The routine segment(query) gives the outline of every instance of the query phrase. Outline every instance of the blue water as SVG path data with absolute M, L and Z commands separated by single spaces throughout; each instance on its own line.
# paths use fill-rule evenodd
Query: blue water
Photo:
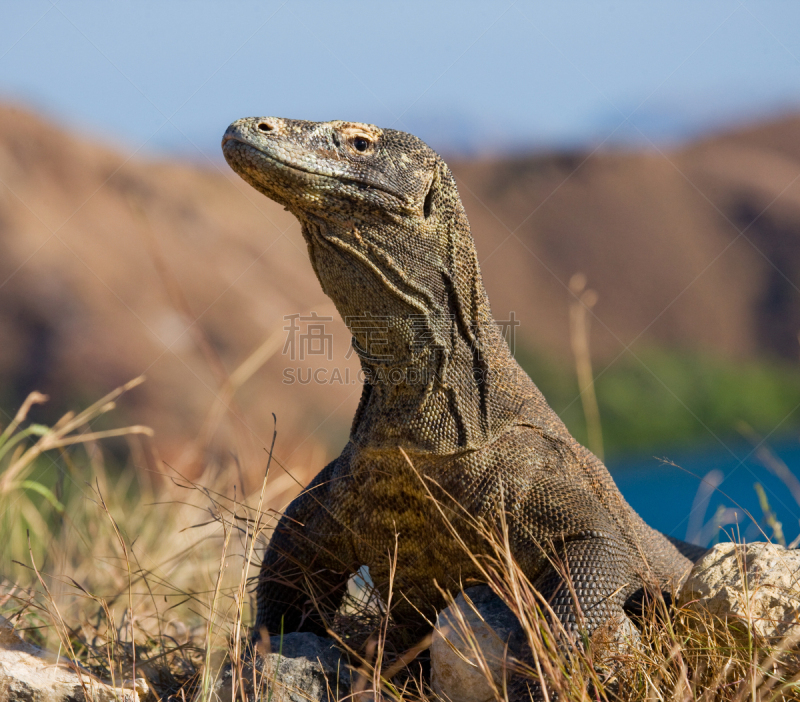
M 790 542 L 800 534 L 800 444 L 796 440 L 770 446 L 770 456 L 754 452 L 751 444 L 736 443 L 724 448 L 695 451 L 669 451 L 655 456 L 629 457 L 608 461 L 608 466 L 623 495 L 649 525 L 672 536 L 708 545 L 720 541 L 728 541 L 733 534 L 738 540 L 759 541 L 765 538 L 757 523 L 770 538 L 774 531 L 766 522 L 754 484 L 760 483 L 775 517 L 781 524 L 786 541 Z M 706 475 L 712 486 L 706 484 L 707 504 L 692 509 L 702 480 Z M 778 474 L 783 470 L 792 474 L 782 480 Z M 714 519 L 717 514 L 724 523 L 720 529 Z M 677 465 L 667 464 L 661 459 L 668 459 Z

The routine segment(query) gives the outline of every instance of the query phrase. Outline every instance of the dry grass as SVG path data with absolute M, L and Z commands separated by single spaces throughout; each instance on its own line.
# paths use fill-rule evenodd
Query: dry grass
M 252 608 L 247 580 L 252 574 L 259 534 L 269 525 L 272 512 L 266 509 L 266 489 L 244 500 L 232 493 L 227 471 L 211 470 L 194 482 L 168 472 L 159 476 L 131 466 L 115 471 L 108 467 L 98 440 L 120 435 L 132 442 L 131 456 L 141 455 L 134 442 L 151 432 L 142 426 L 95 433 L 87 427 L 112 408 L 115 399 L 134 384 L 128 384 L 75 417 L 66 416 L 52 429 L 35 425 L 22 429 L 30 405 L 47 399 L 33 394 L 0 438 L 0 541 L 4 550 L 0 598 L 0 613 L 11 620 L 26 639 L 75 659 L 102 677 L 117 682 L 144 675 L 159 697 L 189 698 L 210 685 L 227 652 L 237 660 Z
M 549 698 L 574 701 L 607 700 L 630 702 L 644 700 L 763 701 L 800 700 L 800 657 L 797 653 L 800 634 L 775 642 L 760 641 L 716 617 L 667 604 L 658 592 L 646 604 L 642 618 L 639 641 L 624 637 L 615 643 L 613 631 L 599 631 L 578 649 L 567 653 L 559 643 L 567 637 L 562 628 L 549 617 L 549 606 L 531 586 L 511 558 L 505 528 L 501 533 L 484 532 L 495 552 L 486 560 L 476 559 L 476 563 L 483 563 L 482 574 L 520 620 L 530 653 L 519 664 L 510 666 L 520 680 L 532 682 L 542 677 L 549 682 L 545 693 Z M 506 699 L 507 692 L 497 685 L 494 691 L 498 700 Z M 473 661 L 480 658 L 479 652 L 473 650 Z M 461 631 L 462 638 L 467 640 L 468 632 Z M 567 574 L 563 565 L 556 563 L 562 572 Z
M 88 427 L 108 411 L 131 383 L 77 415 L 64 417 L 53 429 L 25 423 L 31 404 L 45 399 L 34 394 L 0 438 L 0 541 L 4 545 L 3 572 L 7 580 L 0 584 L 0 610 L 30 640 L 67 656 L 115 683 L 143 675 L 149 682 L 152 699 L 207 700 L 225 661 L 234 661 L 234 675 L 243 675 L 247 628 L 254 614 L 250 591 L 258 560 L 257 548 L 275 521 L 269 462 L 260 491 L 244 497 L 233 494 L 223 471 L 214 470 L 192 482 L 167 472 L 157 475 L 138 469 L 110 470 L 98 442 L 122 437 L 131 443 L 131 456 L 142 454 L 135 443 L 147 439 L 147 429 L 138 426 L 96 433 Z M 473 659 L 493 688 L 497 700 L 512 699 L 526 683 L 541 677 L 548 682 L 544 694 L 551 700 L 704 700 L 800 700 L 800 665 L 796 639 L 771 644 L 745 636 L 718 620 L 669 606 L 657 596 L 647 605 L 641 626 L 641 642 L 608 651 L 601 646 L 603 632 L 570 652 L 563 646 L 564 635 L 548 616 L 548 605 L 533 589 L 510 555 L 506 530 L 473 523 L 491 546 L 489 556 L 473 557 L 484 578 L 517 616 L 524 630 L 527 653 L 518 660 L 509 658 L 507 680 L 492 678 L 490 664 L 476 650 Z M 355 699 L 437 700 L 414 658 L 427 643 L 394 660 L 383 655 L 395 592 L 385 604 L 368 597 L 350 602 L 336 635 L 350 644 L 356 684 Z M 358 640 L 358 628 L 368 627 L 374 635 Z

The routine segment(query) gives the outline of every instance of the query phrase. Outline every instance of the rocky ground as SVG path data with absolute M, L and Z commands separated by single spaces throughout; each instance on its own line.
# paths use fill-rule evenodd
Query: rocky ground
M 693 627 L 701 638 L 714 631 L 722 656 L 732 662 L 741 654 L 744 664 L 751 655 L 756 664 L 748 679 L 732 682 L 739 689 L 752 694 L 752 699 L 796 699 L 799 693 L 795 676 L 800 672 L 800 551 L 762 543 L 744 545 L 718 544 L 695 566 L 679 594 L 676 627 L 686 657 L 691 661 Z M 512 685 L 516 661 L 529 659 L 536 635 L 522 627 L 511 609 L 486 586 L 475 586 L 462 593 L 439 616 L 430 651 L 431 670 L 429 694 L 459 702 L 488 702 L 505 697 L 504 691 Z M 197 691 L 197 699 L 222 700 L 232 699 L 329 702 L 350 696 L 363 701 L 378 699 L 369 670 L 338 651 L 333 640 L 305 633 L 271 637 L 257 661 L 225 666 Z M 101 702 L 115 698 L 132 702 L 153 698 L 157 691 L 150 689 L 144 676 L 133 681 L 102 682 L 66 659 L 24 643 L 5 620 L 0 620 L 0 695 L 8 699 L 48 699 L 54 702 L 70 702 L 87 698 Z M 630 699 L 620 687 L 626 667 L 637 669 L 658 652 L 647 634 L 648 625 L 640 623 L 643 634 L 634 626 L 619 624 L 611 642 L 595 635 L 590 643 L 593 665 L 611 699 Z M 727 699 L 723 688 L 731 686 L 723 676 L 710 689 L 716 699 Z M 698 679 L 679 680 L 673 692 L 680 695 L 698 684 Z M 694 661 L 691 678 L 702 676 L 705 671 Z M 706 638 L 704 657 L 713 660 L 714 652 Z M 739 647 L 729 646 L 738 637 Z

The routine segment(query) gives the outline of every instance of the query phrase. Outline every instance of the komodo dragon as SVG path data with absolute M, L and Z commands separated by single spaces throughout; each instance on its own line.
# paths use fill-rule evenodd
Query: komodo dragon
M 507 515 L 510 545 L 518 564 L 570 633 L 591 632 L 614 616 L 622 616 L 626 602 L 647 584 L 667 590 L 688 573 L 692 546 L 671 540 L 647 526 L 623 498 L 602 462 L 575 440 L 512 355 L 492 314 L 482 281 L 470 227 L 450 169 L 436 153 L 414 135 L 366 124 L 338 121 L 319 123 L 270 117 L 240 119 L 229 126 L 221 142 L 227 163 L 249 184 L 290 211 L 300 221 L 314 273 L 350 329 L 366 380 L 346 447 L 290 505 L 276 527 L 263 560 L 257 590 L 256 631 L 311 631 L 322 634 L 342 601 L 348 578 L 365 564 L 385 601 L 396 554 L 392 616 L 408 643 L 425 633 L 444 602 L 439 586 L 453 590 L 479 573 L 444 521 L 428 490 L 439 496 L 450 517 L 459 524 L 470 547 L 480 551 L 483 542 L 466 527 L 459 510 L 496 526 L 502 508 Z M 552 562 L 556 559 L 567 564 L 580 612 Z

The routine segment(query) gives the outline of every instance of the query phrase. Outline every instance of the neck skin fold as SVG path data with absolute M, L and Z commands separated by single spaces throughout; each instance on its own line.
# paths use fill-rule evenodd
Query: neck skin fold
M 412 452 L 448 454 L 482 447 L 517 414 L 523 398 L 517 390 L 520 375 L 527 379 L 513 358 L 500 329 L 493 321 L 468 226 L 458 225 L 462 240 L 425 252 L 426 235 L 396 224 L 386 223 L 376 226 L 305 220 L 303 228 L 313 266 L 325 293 L 331 298 L 351 332 L 365 377 L 365 386 L 351 432 L 351 440 L 365 448 L 383 449 L 400 447 Z M 417 237 L 420 243 L 412 262 L 399 261 L 401 254 L 387 255 L 387 243 L 394 237 Z M 429 241 L 447 241 L 447 233 L 437 232 Z

